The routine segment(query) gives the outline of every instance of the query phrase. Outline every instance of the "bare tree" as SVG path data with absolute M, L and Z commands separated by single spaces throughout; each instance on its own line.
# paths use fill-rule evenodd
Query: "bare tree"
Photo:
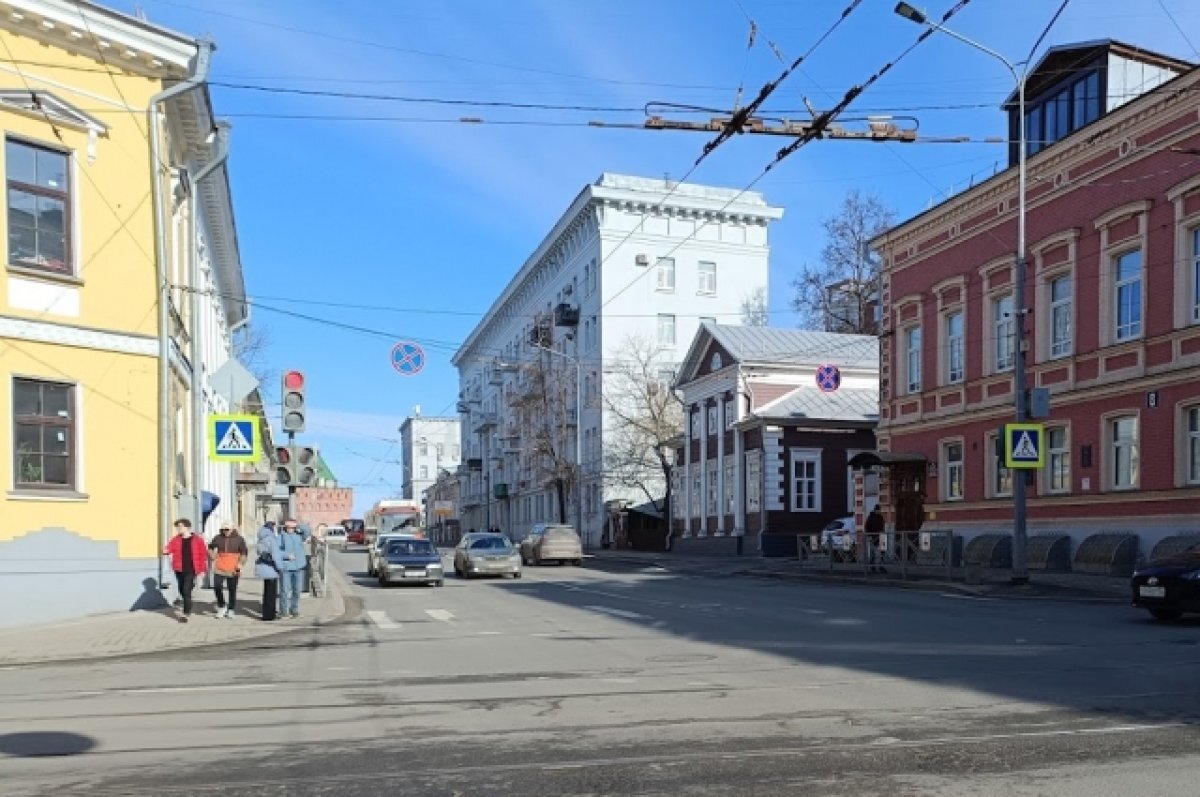
M 271 336 L 268 328 L 263 326 L 248 325 L 235 333 L 232 349 L 234 357 L 259 381 L 259 390 L 265 395 L 273 386 L 272 376 L 274 372 L 270 369 L 267 357 L 271 344 Z
M 769 326 L 769 320 L 765 287 L 760 286 L 745 296 L 741 304 L 741 321 L 744 326 Z
M 671 443 L 681 433 L 683 422 L 682 406 L 668 379 L 676 364 L 664 361 L 654 343 L 644 338 L 634 336 L 626 339 L 622 349 L 627 353 L 623 360 L 607 368 L 602 401 L 611 423 L 604 440 L 604 463 L 606 475 L 618 483 L 639 490 L 666 520 L 670 506 L 674 453 Z
M 519 418 L 519 428 L 523 429 L 523 461 L 520 466 L 521 474 L 543 485 L 553 485 L 557 496 L 559 523 L 567 523 L 567 493 L 577 485 L 577 469 L 569 447 L 573 435 L 574 392 L 575 372 L 574 367 L 544 352 L 521 367 L 517 386 L 509 395 L 509 406 Z
M 862 334 L 879 334 L 876 317 L 880 263 L 869 251 L 868 242 L 891 227 L 893 214 L 877 197 L 854 190 L 847 194 L 838 212 L 822 221 L 828 239 L 822 250 L 819 266 L 806 265 L 793 281 L 794 295 L 791 306 L 801 315 L 801 326 L 824 329 L 831 332 Z

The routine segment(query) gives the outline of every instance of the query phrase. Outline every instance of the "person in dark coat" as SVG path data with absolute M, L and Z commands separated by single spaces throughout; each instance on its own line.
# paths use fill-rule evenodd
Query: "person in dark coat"
M 255 575 L 263 581 L 261 619 L 265 621 L 275 621 L 278 608 L 278 587 L 279 571 L 276 565 L 276 557 L 279 553 L 279 536 L 274 523 L 269 521 L 258 531 L 256 542 L 256 552 Z

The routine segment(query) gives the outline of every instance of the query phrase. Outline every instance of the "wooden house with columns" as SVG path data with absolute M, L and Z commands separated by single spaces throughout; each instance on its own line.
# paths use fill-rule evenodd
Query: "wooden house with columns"
M 704 323 L 693 340 L 675 383 L 684 406 L 684 429 L 678 439 L 672 489 L 671 525 L 674 550 L 688 553 L 794 555 L 797 535 L 816 533 L 831 521 L 854 513 L 853 475 L 847 464 L 858 453 L 875 451 L 874 429 L 878 419 L 878 341 L 875 337 L 800 330 Z M 867 493 L 875 489 L 868 478 Z

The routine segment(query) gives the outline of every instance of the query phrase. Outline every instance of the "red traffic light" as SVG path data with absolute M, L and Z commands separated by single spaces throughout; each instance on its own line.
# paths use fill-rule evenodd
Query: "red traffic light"
M 276 455 L 276 460 L 281 464 L 287 465 L 291 460 L 291 451 L 286 447 L 278 447 L 275 449 Z
M 289 371 L 284 374 L 283 383 L 286 389 L 293 390 L 298 390 L 304 388 L 305 378 L 302 372 L 296 371 Z

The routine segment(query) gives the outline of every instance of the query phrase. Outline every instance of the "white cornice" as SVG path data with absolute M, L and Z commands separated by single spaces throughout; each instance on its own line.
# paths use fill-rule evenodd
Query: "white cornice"
M 155 77 L 180 76 L 187 73 L 197 52 L 197 42 L 192 38 L 120 13 L 85 0 L 3 0 L 0 4 L 0 27 L 124 69 Z
M 155 337 L 96 329 L 9 316 L 0 316 L 0 337 L 54 345 L 93 349 L 103 351 L 156 357 L 158 349 Z

